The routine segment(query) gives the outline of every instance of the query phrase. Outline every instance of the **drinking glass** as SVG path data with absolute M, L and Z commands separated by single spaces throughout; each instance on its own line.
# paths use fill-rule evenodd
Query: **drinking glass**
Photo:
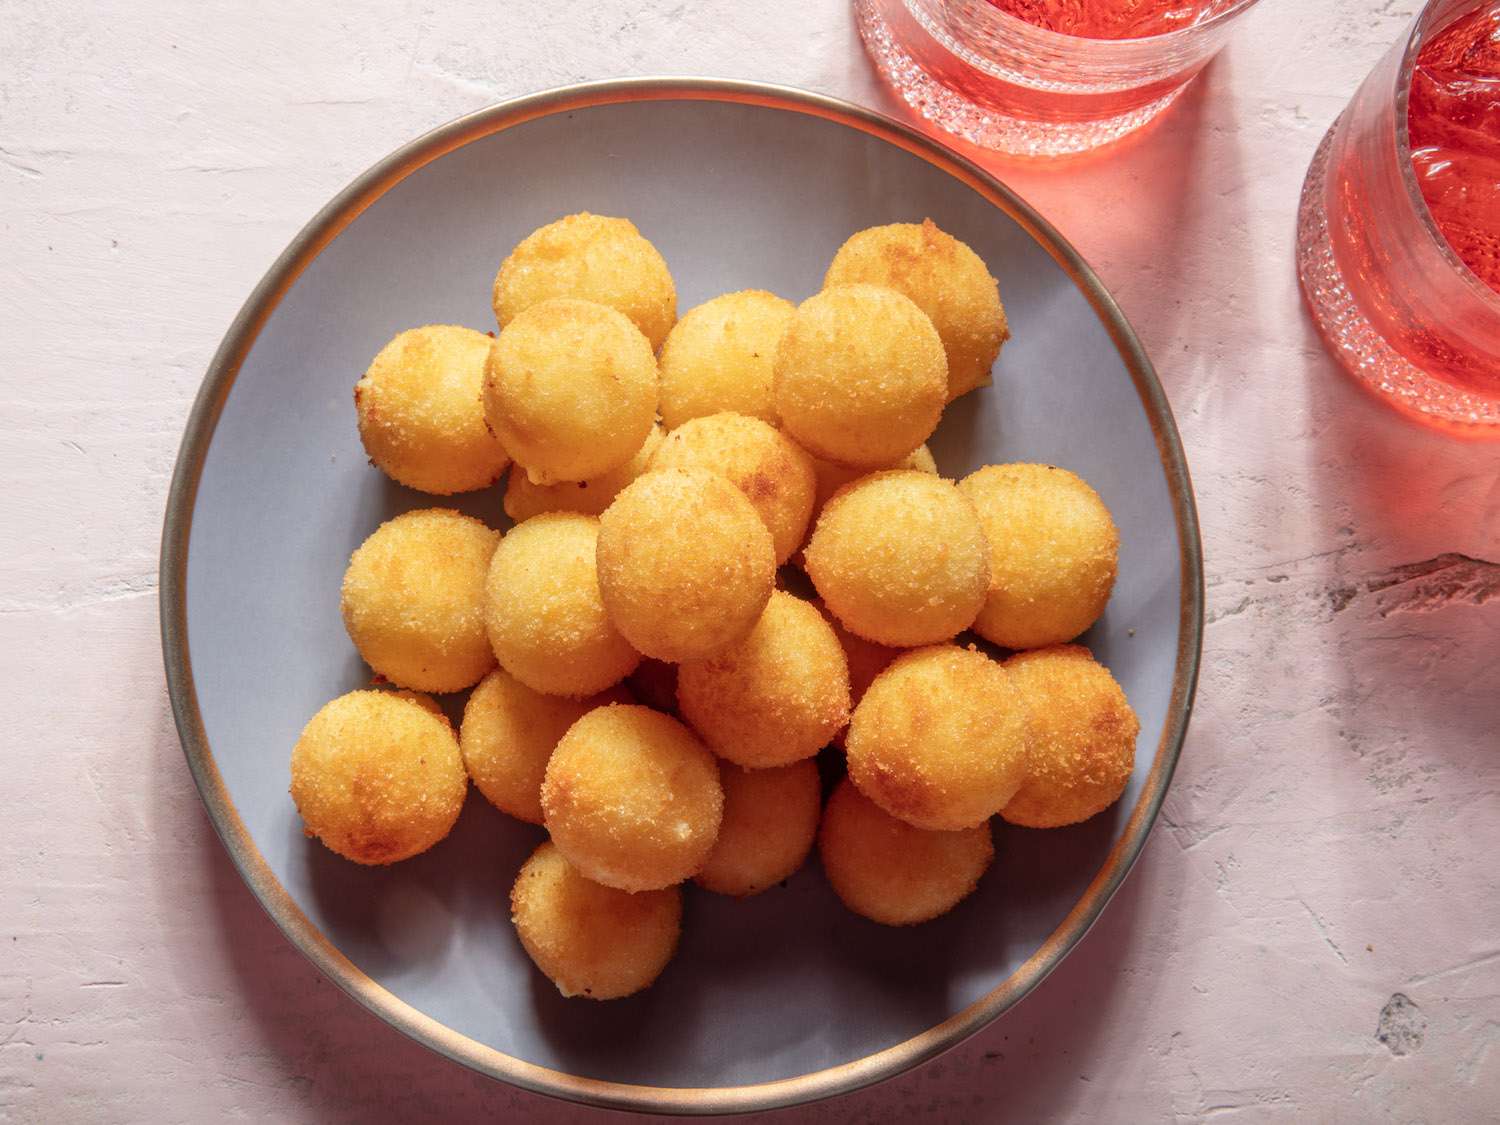
M 1423 197 L 1413 165 L 1407 114 L 1413 71 L 1424 44 L 1450 24 L 1494 0 L 1430 0 L 1408 32 L 1373 70 L 1317 148 L 1303 187 L 1297 225 L 1297 266 L 1305 300 L 1330 350 L 1356 379 L 1398 408 L 1432 425 L 1468 436 L 1500 438 L 1500 295 L 1467 267 L 1445 239 Z
M 1119 139 L 1145 125 L 1166 109 L 1225 42 L 1233 25 L 1257 0 L 1198 0 L 1195 23 L 1144 38 L 1106 39 L 1064 34 L 1027 22 L 986 0 L 855 0 L 856 20 L 867 49 L 883 78 L 916 113 L 940 128 L 978 146 L 1021 156 L 1041 157 L 1080 153 Z

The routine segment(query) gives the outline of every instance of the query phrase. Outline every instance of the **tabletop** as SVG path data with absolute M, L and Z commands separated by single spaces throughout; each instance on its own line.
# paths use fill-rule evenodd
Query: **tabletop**
M 1172 790 L 1136 869 L 1088 937 L 1030 997 L 975 1038 L 914 1072 L 843 1098 L 770 1116 L 805 1121 L 920 1120 L 1479 1120 L 1500 1111 L 1500 513 L 1500 447 L 1462 443 L 1413 427 L 1364 394 L 1327 357 L 1300 303 L 1291 258 L 1300 179 L 1320 138 L 1366 72 L 1415 15 L 1419 0 L 1266 0 L 1160 125 L 1115 153 L 1064 166 L 990 165 L 1075 243 L 1115 294 L 1152 355 L 1183 434 L 1203 523 L 1209 613 L 1197 707 Z M 900 116 L 864 58 L 844 0 L 444 3 L 386 0 L 362 4 L 1 1 L 0 33 L 0 477 L 0 680 L 13 690 L 0 785 L 8 822 L 0 881 L 0 1121 L 527 1119 L 580 1124 L 620 1116 L 545 1100 L 474 1075 L 402 1038 L 322 979 L 269 922 L 228 862 L 194 791 L 170 717 L 157 632 L 157 549 L 165 495 L 187 410 L 216 343 L 257 279 L 302 224 L 362 168 L 428 127 L 503 98 L 586 78 L 677 73 L 769 80 L 838 95 Z

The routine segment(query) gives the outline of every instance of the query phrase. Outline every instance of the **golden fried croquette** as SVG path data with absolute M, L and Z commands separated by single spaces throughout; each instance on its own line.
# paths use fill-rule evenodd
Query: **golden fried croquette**
M 881 467 L 905 458 L 934 432 L 947 397 L 946 359 L 940 337 L 922 310 L 896 291 L 868 285 L 849 285 L 824 290 L 798 306 L 777 349 L 774 365 L 775 406 L 783 429 L 814 456 L 852 466 Z
M 720 828 L 723 800 L 715 759 L 694 734 L 675 719 L 638 705 L 609 705 L 584 714 L 562 737 L 548 762 L 541 792 L 545 826 L 560 850 L 589 879 L 628 891 L 652 890 L 680 882 L 701 870 L 713 847 Z
M 948 234 L 927 219 L 920 224 L 899 223 L 865 229 L 850 237 L 838 251 L 824 278 L 825 287 L 861 283 L 888 287 L 908 297 L 929 317 L 943 343 L 947 359 L 949 400 L 991 383 L 991 368 L 1010 332 L 996 282 L 981 259 L 968 245 Z
M 485 423 L 481 392 L 491 340 L 484 334 L 461 326 L 431 325 L 398 333 L 377 355 L 354 389 L 358 427 L 364 448 L 374 464 L 397 482 L 418 490 L 444 495 L 484 488 L 498 481 L 510 459 Z
M 690 419 L 728 411 L 776 423 L 772 366 L 777 345 L 795 308 L 790 302 L 763 290 L 747 290 L 719 296 L 689 311 L 676 323 L 662 348 L 660 358 L 660 411 L 664 425 L 672 430 Z
M 824 508 L 804 553 L 806 570 L 827 607 L 849 631 L 886 646 L 907 647 L 947 640 L 972 624 L 989 590 L 988 548 L 972 503 L 949 481 L 921 471 L 893 470 L 871 474 L 840 490 Z
M 1087 820 L 1119 799 L 1132 773 L 1139 721 L 1119 684 L 1083 645 L 1062 645 L 1014 655 L 1004 663 L 1025 704 L 1030 734 L 1030 748 L 1025 781 L 1000 814 L 1009 822 L 1027 827 L 1042 828 L 1065 826 Z
M 611 620 L 631 645 L 647 656 L 673 662 L 703 658 L 745 636 L 759 618 L 771 594 L 776 569 L 772 537 L 748 499 L 724 477 L 703 469 L 650 470 L 624 489 L 601 518 L 597 553 L 600 589 Z
M 810 523 L 814 524 L 828 501 L 840 488 L 877 470 L 845 466 L 818 458 L 812 458 L 816 480 L 816 490 L 814 507 Z M 923 472 L 934 476 L 938 474 L 936 463 L 927 445 L 923 444 L 906 457 L 881 469 L 899 469 Z M 523 474 L 514 474 L 513 479 Z
M 677 665 L 647 657 L 642 659 L 635 671 L 627 678 L 626 685 L 638 702 L 659 711 L 675 714 L 677 710 Z
M 494 342 L 487 360 L 484 385 L 485 421 L 517 464 L 538 484 L 589 480 L 623 466 L 640 450 L 652 429 L 657 405 L 657 370 L 648 341 L 623 314 L 603 305 L 575 299 L 560 299 L 534 304 L 511 320 Z
M 308 836 L 314 836 L 339 855 L 364 865 L 390 864 L 421 853 L 444 838 L 458 818 L 468 786 L 455 734 L 446 719 L 430 710 L 432 700 L 390 691 L 360 690 L 338 697 L 324 706 L 304 728 L 291 754 L 291 792 Z
M 849 677 L 851 711 L 858 705 L 864 694 L 879 673 L 884 671 L 904 650 L 876 644 L 847 631 L 820 601 L 819 607 L 837 637 L 846 657 Z M 845 743 L 846 728 L 838 733 L 833 740 L 834 744 L 842 748 Z
M 679 665 L 677 693 L 680 713 L 718 756 L 751 769 L 779 766 L 816 755 L 847 724 L 850 704 L 848 670 L 845 655 L 833 630 L 815 606 L 781 590 L 774 591 L 760 619 L 746 637 L 704 660 Z
M 749 771 L 726 761 L 720 764 L 720 776 L 725 800 L 722 826 L 716 844 L 704 868 L 694 878 L 706 890 L 741 898 L 757 894 L 788 877 L 802 866 L 814 842 L 821 809 L 821 782 L 816 763 L 809 758 L 785 766 Z
M 374 671 L 398 686 L 422 691 L 453 692 L 472 686 L 496 663 L 484 629 L 484 577 L 501 536 L 478 520 L 448 509 L 426 509 L 406 513 L 380 525 L 353 554 L 342 583 L 342 616 L 349 635 L 362 657 Z
M 502 539 L 489 567 L 485 587 L 485 626 L 499 665 L 522 683 L 540 693 L 580 697 L 594 694 L 618 682 L 635 669 L 640 657 L 610 621 L 600 594 L 596 559 L 599 519 L 573 512 L 544 513 L 512 528 Z
M 974 503 L 989 544 L 990 588 L 973 628 L 991 642 L 1012 649 L 1034 648 L 1072 640 L 1094 623 L 1102 613 L 1109 598 L 1117 571 L 1119 534 L 1101 498 L 1084 480 L 1067 470 L 1039 464 L 988 465 L 960 481 L 959 488 Z
M 511 892 L 512 921 L 524 949 L 541 972 L 555 984 L 563 996 L 605 1000 L 619 998 L 638 992 L 653 983 L 675 952 L 681 932 L 681 891 L 676 886 L 634 894 L 601 885 L 584 877 L 551 841 L 542 843 L 522 867 Z
M 660 348 L 676 318 L 676 291 L 664 258 L 629 220 L 583 213 L 570 215 L 539 228 L 520 242 L 501 265 L 493 286 L 493 304 L 499 326 L 503 329 L 525 310 L 541 302 L 558 298 L 578 298 L 614 308 L 629 318 L 647 338 L 653 351 Z
M 823 870 L 835 892 L 850 910 L 874 921 L 893 926 L 917 924 L 941 916 L 970 894 L 992 862 L 994 850 L 988 821 L 960 831 L 933 831 L 915 827 L 884 812 L 846 779 L 839 783 L 824 809 L 818 841 Z
M 812 457 L 773 426 L 758 418 L 727 412 L 691 419 L 669 433 L 652 459 L 651 469 L 703 468 L 726 477 L 745 494 L 771 533 L 777 565 L 785 563 L 804 541 L 813 507 L 816 481 Z
M 595 516 L 601 515 L 620 491 L 645 471 L 664 435 L 661 427 L 654 424 L 645 441 L 631 458 L 616 468 L 587 481 L 568 481 L 547 485 L 536 484 L 523 472 L 514 472 L 508 477 L 503 510 L 512 521 L 519 523 L 544 512 L 569 511 Z
M 874 679 L 852 716 L 846 740 L 849 776 L 862 792 L 890 814 L 923 829 L 950 831 L 979 825 L 1007 805 L 1026 778 L 1029 742 L 1025 702 L 1006 669 L 982 653 L 948 644 L 906 652 Z
M 612 702 L 632 703 L 631 695 L 619 686 L 583 700 L 535 692 L 502 669 L 495 669 L 476 686 L 465 705 L 459 737 L 464 765 L 472 781 L 485 797 L 500 810 L 535 825 L 543 822 L 540 791 L 546 765 L 557 743 L 572 724 L 589 711 Z

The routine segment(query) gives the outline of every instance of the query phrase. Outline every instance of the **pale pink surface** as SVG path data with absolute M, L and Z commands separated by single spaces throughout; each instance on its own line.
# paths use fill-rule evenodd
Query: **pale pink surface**
M 1457 444 L 1401 422 L 1334 368 L 1301 309 L 1291 261 L 1294 209 L 1306 161 L 1350 92 L 1414 14 L 1415 0 L 1262 4 L 1220 60 L 1156 129 L 1122 152 L 1059 172 L 1001 170 L 1090 257 L 1141 333 L 1172 398 L 1194 473 L 1206 543 L 1210 617 L 1196 717 L 1164 817 L 1127 885 L 1077 952 L 1017 1010 L 948 1056 L 877 1089 L 781 1117 L 806 1121 L 1149 1120 L 1480 1121 L 1500 1102 L 1500 466 L 1491 447 Z M 0 787 L 7 829 L 0 873 L 0 1121 L 140 1121 L 601 1120 L 608 1116 L 522 1094 L 467 1073 L 401 1038 L 321 979 L 277 933 L 229 866 L 193 791 L 169 717 L 160 668 L 154 592 L 159 520 L 183 419 L 212 350 L 251 286 L 304 220 L 365 165 L 434 123 L 499 98 L 584 77 L 677 70 L 785 81 L 884 106 L 841 3 L 507 5 L 372 3 L 357 17 L 306 4 L 181 6 L 169 18 L 141 0 L 99 7 L 49 2 L 9 8 L 0 25 L 0 472 L 0 677 L 11 698 Z

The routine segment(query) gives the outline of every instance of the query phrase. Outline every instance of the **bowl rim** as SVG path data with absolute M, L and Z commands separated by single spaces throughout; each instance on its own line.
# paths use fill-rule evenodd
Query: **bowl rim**
M 186 422 L 166 505 L 160 556 L 160 621 L 166 677 L 175 723 L 192 775 L 216 832 L 248 887 L 286 937 L 336 985 L 395 1029 L 466 1067 L 533 1092 L 599 1107 L 671 1114 L 728 1114 L 780 1108 L 844 1094 L 896 1075 L 953 1047 L 984 1027 L 1030 992 L 1082 938 L 1126 876 L 1150 833 L 1181 752 L 1198 675 L 1204 614 L 1202 555 L 1194 497 L 1181 442 L 1165 393 L 1139 340 L 1116 303 L 1077 251 L 1012 190 L 967 159 L 908 125 L 834 97 L 770 83 L 676 76 L 615 79 L 562 86 L 500 102 L 442 124 L 377 161 L 324 206 L 293 238 L 243 304 L 210 363 Z M 367 207 L 414 171 L 466 144 L 541 117 L 617 103 L 655 100 L 729 102 L 819 117 L 882 139 L 949 173 L 1005 212 L 1042 245 L 1081 289 L 1109 332 L 1139 394 L 1161 457 L 1175 513 L 1182 573 L 1178 649 L 1164 730 L 1145 784 L 1120 838 L 1077 903 L 1032 956 L 988 994 L 923 1033 L 864 1057 L 803 1075 L 757 1084 L 719 1087 L 655 1087 L 580 1077 L 518 1059 L 460 1034 L 396 997 L 355 966 L 304 914 L 267 866 L 223 784 L 202 722 L 188 647 L 186 603 L 188 548 L 197 489 L 214 430 L 237 373 L 268 318 L 305 268 Z

